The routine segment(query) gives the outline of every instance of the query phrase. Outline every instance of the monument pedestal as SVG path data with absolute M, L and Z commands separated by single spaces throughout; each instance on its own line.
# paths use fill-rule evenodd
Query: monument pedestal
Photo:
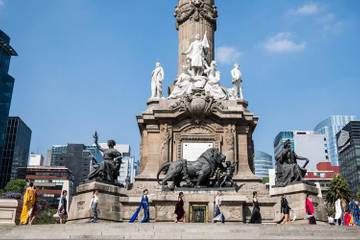
M 90 221 L 91 215 L 90 203 L 93 195 L 93 191 L 98 190 L 98 197 L 99 201 L 98 206 L 98 219 L 106 221 L 114 221 L 118 222 L 122 221 L 122 206 L 121 202 L 123 198 L 127 198 L 126 189 L 121 187 L 99 182 L 93 181 L 82 184 L 77 187 L 77 193 L 73 197 L 70 205 L 68 223 L 83 222 Z
M 272 187 L 270 190 L 270 197 L 277 199 L 277 203 L 274 207 L 275 219 L 280 220 L 282 216 L 280 211 L 281 207 L 281 197 L 284 193 L 293 212 L 290 212 L 290 218 L 292 219 L 294 213 L 296 216 L 296 222 L 307 222 L 306 218 L 305 205 L 305 201 L 307 193 L 309 193 L 313 201 L 315 209 L 315 216 L 317 220 L 325 222 L 327 221 L 326 211 L 322 197 L 318 197 L 318 187 L 304 183 L 294 183 L 296 184 L 291 184 L 284 187 Z

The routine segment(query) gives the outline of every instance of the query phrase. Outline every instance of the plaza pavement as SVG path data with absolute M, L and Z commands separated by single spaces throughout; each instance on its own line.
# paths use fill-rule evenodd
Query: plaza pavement
M 182 224 L 166 223 L 133 224 L 125 223 L 99 223 L 95 224 L 87 223 L 78 223 L 80 224 L 50 225 L 16 226 L 0 226 L 0 239 L 313 239 L 360 239 L 360 227 L 342 227 L 326 225 L 315 225 L 299 224 L 277 225 L 271 224 L 257 225 L 228 223 L 224 224 L 202 224 L 186 223 Z

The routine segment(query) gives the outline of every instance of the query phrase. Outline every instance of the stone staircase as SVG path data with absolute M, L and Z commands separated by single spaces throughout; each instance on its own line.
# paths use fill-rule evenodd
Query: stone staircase
M 82 224 L 48 225 L 20 226 L 0 226 L 0 239 L 360 239 L 360 227 L 343 227 L 324 225 L 291 224 L 283 225 L 265 224 L 261 225 L 239 224 L 228 223 L 224 224 L 199 224 L 187 223 L 183 224 L 165 223 L 136 224 L 122 223 L 99 223 L 95 224 L 87 223 Z

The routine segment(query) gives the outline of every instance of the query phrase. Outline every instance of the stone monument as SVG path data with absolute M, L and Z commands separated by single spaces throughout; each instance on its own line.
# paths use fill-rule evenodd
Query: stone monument
M 217 11 L 214 0 L 179 0 L 175 12 L 176 24 L 179 35 L 178 68 L 178 77 L 170 88 L 169 97 L 158 99 L 150 98 L 147 103 L 147 109 L 141 114 L 137 116 L 137 120 L 141 136 L 141 173 L 136 179 L 134 187 L 128 194 L 140 198 L 141 191 L 145 188 L 150 190 L 149 197 L 152 201 L 150 211 L 152 219 L 156 221 L 173 221 L 173 209 L 179 191 L 183 191 L 186 198 L 186 221 L 195 221 L 210 222 L 213 216 L 213 208 L 214 196 L 218 190 L 224 191 L 223 198 L 223 210 L 228 221 L 245 222 L 250 216 L 251 197 L 252 191 L 257 190 L 264 198 L 262 204 L 263 220 L 268 221 L 273 221 L 273 207 L 275 203 L 268 195 L 265 185 L 261 183 L 261 179 L 254 175 L 254 165 L 253 161 L 254 149 L 252 135 L 257 124 L 258 117 L 248 110 L 248 102 L 236 94 L 232 98 L 229 90 L 221 85 L 222 77 L 217 68 L 214 54 Z M 220 155 L 209 162 L 210 157 L 203 157 L 212 149 L 216 149 Z M 231 83 L 232 76 L 228 75 L 228 82 Z M 203 170 L 204 167 L 212 170 L 208 172 Z M 237 80 L 240 85 L 240 75 Z M 200 214 L 201 218 L 194 217 Z
M 118 183 L 117 178 L 118 179 L 122 156 L 120 152 L 113 147 L 117 144 L 114 140 L 107 140 L 108 148 L 102 148 L 98 143 L 98 135 L 95 131 L 94 138 L 95 145 L 103 154 L 103 161 L 99 163 L 94 164 L 86 182 L 81 184 L 77 187 L 76 192 L 71 201 L 69 212 L 69 217 L 68 221 L 72 223 L 76 222 L 89 221 L 90 217 L 90 204 L 94 190 L 98 191 L 98 197 L 101 204 L 98 205 L 99 219 L 109 221 L 122 221 L 122 216 L 121 199 L 127 197 L 126 192 L 122 185 Z
M 259 177 L 254 176 L 254 145 L 252 137 L 259 118 L 248 109 L 248 102 L 244 99 L 241 85 L 242 76 L 238 65 L 234 65 L 231 75 L 227 76 L 228 82 L 235 86 L 230 90 L 220 84 L 223 78 L 218 70 L 214 55 L 216 23 L 218 15 L 214 0 L 179 0 L 175 9 L 176 27 L 179 33 L 178 60 L 178 76 L 170 88 L 168 97 L 163 95 L 164 70 L 158 62 L 151 76 L 151 97 L 147 100 L 147 109 L 136 117 L 141 137 L 140 151 L 141 171 L 130 191 L 110 183 L 102 181 L 104 176 L 111 176 L 110 172 L 118 167 L 120 159 L 116 153 L 112 153 L 107 162 L 91 175 L 92 181 L 79 186 L 71 204 L 70 217 L 71 222 L 82 221 L 90 217 L 89 204 L 92 190 L 99 190 L 99 206 L 103 206 L 99 214 L 99 220 L 118 221 L 128 221 L 139 204 L 144 189 L 149 189 L 150 217 L 151 221 L 162 222 L 174 222 L 174 209 L 178 194 L 181 190 L 185 195 L 185 222 L 211 222 L 214 212 L 214 199 L 217 192 L 222 190 L 222 212 L 228 222 L 248 222 L 251 215 L 253 191 L 257 191 L 263 222 L 274 222 L 280 220 L 280 194 L 290 194 L 289 200 L 297 203 L 298 213 L 304 212 L 304 193 L 311 192 L 314 196 L 318 191 L 312 186 L 304 185 L 298 186 L 292 185 L 278 187 L 270 193 Z M 294 173 L 300 173 L 294 164 Z

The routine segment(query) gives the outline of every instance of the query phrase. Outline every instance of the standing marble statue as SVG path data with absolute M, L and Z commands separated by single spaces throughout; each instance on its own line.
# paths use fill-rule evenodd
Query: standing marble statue
M 195 34 L 195 40 L 191 43 L 189 47 L 183 54 L 185 54 L 187 58 L 191 60 L 191 69 L 193 72 L 195 76 L 201 76 L 203 73 L 204 69 L 208 67 L 205 56 L 206 52 L 210 47 L 207 37 L 205 32 L 203 39 L 202 41 L 199 34 Z
M 243 99 L 242 82 L 242 75 L 241 73 L 239 64 L 234 64 L 234 66 L 232 70 L 231 71 L 232 81 L 234 92 L 235 98 Z
M 220 71 L 217 70 L 217 66 L 216 61 L 212 61 L 210 65 L 205 71 L 205 72 L 207 75 L 208 79 L 206 83 L 204 88 L 206 93 L 207 93 L 211 96 L 212 96 L 216 99 L 225 99 L 227 96 L 226 90 L 225 90 L 220 86 L 219 82 L 221 78 L 221 76 Z
M 162 96 L 162 82 L 164 78 L 164 71 L 160 63 L 158 61 L 155 66 L 155 68 L 152 72 L 151 85 L 151 98 L 161 98 Z

